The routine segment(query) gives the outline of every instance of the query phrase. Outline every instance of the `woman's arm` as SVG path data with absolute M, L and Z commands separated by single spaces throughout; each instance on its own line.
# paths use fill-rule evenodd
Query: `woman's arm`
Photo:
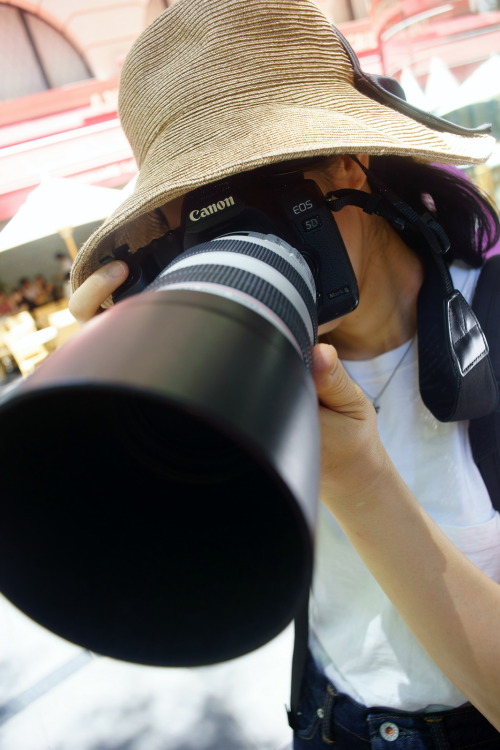
M 378 436 L 374 409 L 358 387 L 347 375 L 331 346 L 320 345 L 314 349 L 314 375 L 321 407 L 320 412 L 323 441 L 321 499 L 335 516 L 349 539 L 420 643 L 439 667 L 500 732 L 500 587 L 465 557 L 441 531 L 417 501 L 390 460 Z

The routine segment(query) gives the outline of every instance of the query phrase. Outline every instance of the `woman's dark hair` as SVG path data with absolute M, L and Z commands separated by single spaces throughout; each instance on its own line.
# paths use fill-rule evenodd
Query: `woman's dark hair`
M 474 268 L 483 264 L 487 251 L 497 243 L 500 237 L 500 225 L 497 211 L 488 198 L 463 174 L 455 167 L 422 163 L 406 157 L 390 156 L 371 156 L 370 161 L 370 170 L 400 197 L 419 213 L 430 211 L 443 228 L 450 241 L 450 248 L 446 257 L 450 262 L 458 258 Z M 405 239 L 410 245 L 414 244 L 405 235 Z

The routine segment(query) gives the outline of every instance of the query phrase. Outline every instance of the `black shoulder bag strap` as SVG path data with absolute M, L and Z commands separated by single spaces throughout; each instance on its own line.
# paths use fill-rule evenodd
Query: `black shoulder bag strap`
M 489 346 L 489 354 L 497 382 L 500 387 L 500 256 L 493 256 L 486 261 L 481 271 L 474 296 L 472 307 L 478 319 Z M 469 434 L 473 457 L 480 471 L 489 493 L 494 508 L 500 512 L 500 402 L 492 414 L 479 418 L 470 421 Z

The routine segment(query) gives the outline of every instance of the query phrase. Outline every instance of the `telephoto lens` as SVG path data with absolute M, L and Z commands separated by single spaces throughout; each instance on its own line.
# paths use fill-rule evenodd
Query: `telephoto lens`
M 3 593 L 26 614 L 55 633 L 94 652 L 132 662 L 162 666 L 193 666 L 218 662 L 239 656 L 268 642 L 286 627 L 306 601 L 312 575 L 313 541 L 319 479 L 319 433 L 316 395 L 310 371 L 311 349 L 317 334 L 315 287 L 309 268 L 298 251 L 277 236 L 243 232 L 215 238 L 180 254 L 145 291 L 125 299 L 91 321 L 0 403 L 3 439 L 1 455 L 2 499 L 0 578 Z

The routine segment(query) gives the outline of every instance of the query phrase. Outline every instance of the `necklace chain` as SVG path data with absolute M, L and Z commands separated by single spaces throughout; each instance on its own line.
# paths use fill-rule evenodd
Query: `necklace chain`
M 409 344 L 387 380 L 377 395 L 373 396 L 366 391 L 350 374 L 344 363 L 344 367 L 349 375 L 357 384 L 369 399 L 371 402 L 376 412 L 379 413 L 380 409 L 380 405 L 379 401 L 391 382 L 414 344 L 416 338 L 414 335 Z

